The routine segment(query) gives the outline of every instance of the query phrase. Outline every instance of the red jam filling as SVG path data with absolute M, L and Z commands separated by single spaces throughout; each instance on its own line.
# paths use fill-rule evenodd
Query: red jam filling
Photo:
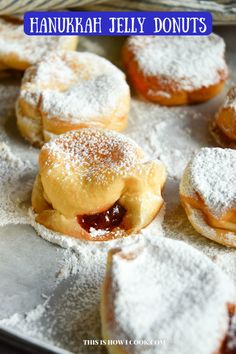
M 91 215 L 82 215 L 77 216 L 77 220 L 83 229 L 85 229 L 88 233 L 92 227 L 93 228 L 97 230 L 103 230 L 112 231 L 112 230 L 120 225 L 124 216 L 126 212 L 126 208 L 122 207 L 117 201 L 111 208 L 106 211 L 99 213 Z
M 234 319 L 234 324 L 233 321 L 233 317 L 234 316 L 230 315 L 229 327 L 227 335 L 223 344 L 222 349 L 220 352 L 222 354 L 236 354 L 236 331 L 235 316 Z

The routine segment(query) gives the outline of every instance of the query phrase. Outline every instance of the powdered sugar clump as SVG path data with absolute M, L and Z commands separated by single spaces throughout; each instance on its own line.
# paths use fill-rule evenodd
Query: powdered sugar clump
M 161 339 L 165 341 L 164 345 L 154 346 L 132 346 L 133 353 L 164 354 L 168 353 L 177 354 L 207 354 L 215 352 L 221 346 L 221 341 L 228 326 L 227 303 L 234 303 L 236 294 L 234 286 L 230 279 L 207 258 L 192 248 L 183 243 L 165 239 L 161 239 L 154 245 L 149 245 L 142 249 L 126 248 L 112 256 L 111 270 L 112 280 L 108 303 L 113 307 L 115 316 L 112 326 L 112 339 L 155 340 Z
M 225 212 L 232 208 L 236 208 L 236 151 L 232 149 L 210 148 L 202 148 L 199 153 L 196 154 L 189 166 L 191 185 L 194 191 L 199 193 L 202 198 L 213 214 L 219 216 Z
M 225 45 L 224 40 L 214 33 L 209 36 L 160 36 L 151 36 L 129 37 L 128 44 L 134 54 L 140 68 L 144 74 L 151 76 L 159 76 L 163 83 L 174 82 L 179 89 L 192 90 L 197 89 L 218 83 L 222 78 L 222 74 L 225 78 L 227 70 L 224 58 Z
M 26 314 L 25 315 L 17 313 L 14 313 L 11 317 L 4 319 L 0 320 L 0 325 L 5 326 L 16 327 L 19 325 L 25 327 L 26 332 L 30 327 L 32 322 L 36 321 L 41 318 L 41 316 L 45 313 L 46 309 L 46 305 L 48 301 L 47 299 L 44 304 L 40 304 L 35 308 L 30 311 Z

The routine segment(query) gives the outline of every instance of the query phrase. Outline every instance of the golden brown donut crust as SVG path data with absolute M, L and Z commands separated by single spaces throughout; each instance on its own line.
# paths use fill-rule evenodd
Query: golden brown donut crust
M 166 78 L 161 76 L 148 74 L 144 72 L 139 63 L 135 54 L 135 45 L 129 45 L 129 38 L 123 48 L 123 62 L 129 80 L 136 92 L 149 101 L 155 102 L 167 106 L 174 106 L 198 103 L 206 101 L 217 95 L 223 88 L 228 75 L 227 68 L 219 69 L 218 78 L 214 83 L 207 85 L 203 85 L 196 88 L 182 89 L 180 83 L 173 78 L 170 77 Z M 169 61 L 169 58 L 165 59 Z
M 236 215 L 236 210 L 232 210 L 228 213 L 220 220 L 216 219 L 211 213 L 197 193 L 196 192 L 195 198 L 189 198 L 180 193 L 180 197 L 182 205 L 184 208 L 190 222 L 195 229 L 202 235 L 226 246 L 231 247 L 236 247 L 236 230 L 234 231 L 231 229 L 236 227 L 233 223 L 235 219 Z M 206 231 L 206 225 L 214 231 L 214 235 Z M 201 213 L 202 218 L 200 223 L 197 214 L 196 216 L 196 211 Z M 231 233 L 230 240 L 228 234 Z M 233 233 L 234 235 L 234 240 L 233 237 Z
M 218 144 L 223 147 L 232 148 L 236 148 L 236 87 L 232 87 L 227 94 L 224 103 L 215 116 L 215 118 L 210 124 L 210 131 L 213 136 Z
M 131 140 L 115 132 L 96 128 L 87 128 L 64 134 L 55 140 L 44 145 L 39 156 L 39 172 L 34 185 L 32 196 L 32 207 L 37 214 L 36 221 L 53 230 L 75 237 L 88 240 L 108 240 L 115 237 L 122 237 L 138 231 L 149 224 L 155 218 L 163 203 L 161 193 L 166 177 L 164 166 L 158 161 L 145 161 L 142 150 Z M 93 237 L 92 233 L 85 231 L 77 221 L 77 216 L 98 214 L 107 210 L 117 202 L 126 209 L 126 213 L 119 227 L 112 230 Z
M 18 127 L 22 135 L 35 146 L 42 146 L 43 143 L 60 134 L 70 131 L 92 126 L 120 131 L 126 127 L 130 103 L 130 92 L 123 73 L 107 60 L 94 54 L 90 53 L 68 52 L 61 51 L 49 55 L 37 65 L 30 68 L 25 73 L 16 107 L 17 121 Z
M 199 192 L 195 190 L 192 184 L 191 179 L 192 172 L 191 167 L 191 163 L 189 163 L 184 172 L 180 185 L 180 200 L 190 222 L 194 228 L 202 235 L 226 246 L 232 247 L 236 247 L 236 208 L 230 208 L 226 210 L 220 215 L 214 215 L 212 211 L 207 205 L 203 197 Z M 190 190 L 194 191 L 189 195 Z

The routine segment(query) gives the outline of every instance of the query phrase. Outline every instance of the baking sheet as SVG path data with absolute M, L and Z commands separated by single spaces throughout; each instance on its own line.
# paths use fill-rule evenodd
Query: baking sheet
M 17 225 L 7 224 L 6 217 L 2 218 L 7 225 L 0 227 L 0 327 L 15 331 L 29 339 L 36 339 L 47 345 L 55 345 L 56 351 L 63 349 L 75 353 L 107 353 L 103 346 L 85 346 L 82 339 L 100 339 L 100 317 L 99 310 L 100 288 L 104 273 L 107 249 L 115 244 L 108 245 L 96 244 L 91 246 L 83 243 L 76 243 L 73 239 L 60 237 L 41 228 L 37 229 L 42 236 L 62 246 L 50 243 L 38 236 L 32 226 L 28 225 L 31 221 L 27 213 L 29 198 L 28 192 L 37 169 L 37 159 L 38 151 L 26 144 L 17 131 L 14 116 L 14 103 L 17 95 L 20 78 L 11 80 L 5 79 L 0 81 L 0 141 L 11 149 L 11 159 L 18 157 L 23 160 L 30 159 L 29 168 L 20 178 L 14 180 L 16 184 L 21 183 L 21 194 L 17 195 L 21 202 L 23 215 L 12 216 L 11 221 L 19 223 Z M 179 180 L 186 164 L 193 152 L 203 146 L 215 146 L 208 132 L 209 121 L 221 103 L 228 88 L 236 79 L 236 61 L 235 26 L 227 28 L 216 28 L 216 32 L 225 38 L 227 46 L 227 59 L 230 69 L 230 78 L 224 91 L 217 97 L 207 103 L 190 107 L 168 108 L 141 101 L 133 95 L 129 124 L 126 133 L 139 143 L 146 152 L 163 160 L 167 167 L 169 177 L 164 192 L 166 207 L 164 220 L 161 224 L 163 214 L 149 227 L 139 239 L 147 237 L 160 237 L 164 236 L 185 241 L 208 255 L 224 269 L 236 281 L 236 251 L 216 244 L 202 237 L 192 229 L 179 203 L 178 192 Z M 120 67 L 120 50 L 124 38 L 88 38 L 81 38 L 78 49 L 91 51 L 106 57 Z M 124 244 L 138 240 L 134 238 L 120 242 Z M 17 169 L 13 169 L 13 174 L 18 174 Z

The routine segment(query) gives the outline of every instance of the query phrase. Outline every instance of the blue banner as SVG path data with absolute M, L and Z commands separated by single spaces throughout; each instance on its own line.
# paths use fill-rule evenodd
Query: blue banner
M 72 35 L 95 36 L 116 36 L 139 35 L 184 35 L 209 35 L 212 31 L 212 15 L 208 12 L 26 12 L 24 16 L 24 32 L 28 35 Z

